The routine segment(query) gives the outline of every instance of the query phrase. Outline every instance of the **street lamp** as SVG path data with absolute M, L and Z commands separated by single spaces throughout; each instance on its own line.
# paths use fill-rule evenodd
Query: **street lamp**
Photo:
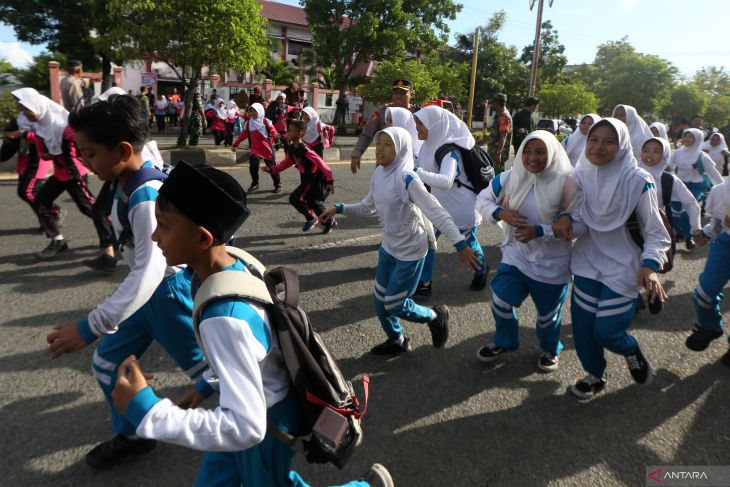
M 535 94 L 538 70 L 538 63 L 540 51 L 540 42 L 542 18 L 544 0 L 538 0 L 538 11 L 536 27 L 536 31 L 533 52 L 529 90 L 528 96 L 533 97 Z M 530 10 L 532 10 L 536 0 L 529 0 Z M 549 0 L 549 6 L 552 8 L 553 0 Z

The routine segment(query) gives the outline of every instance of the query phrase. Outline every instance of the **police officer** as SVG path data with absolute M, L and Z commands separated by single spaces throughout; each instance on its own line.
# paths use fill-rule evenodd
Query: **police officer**
M 407 80 L 402 79 L 393 81 L 391 104 L 379 106 L 373 113 L 370 120 L 364 127 L 352 152 L 351 165 L 351 170 L 354 175 L 360 167 L 361 156 L 366 150 L 375 134 L 385 128 L 385 111 L 388 106 L 399 107 L 413 110 L 410 102 L 413 89 L 413 83 Z
M 494 114 L 492 123 L 489 128 L 489 134 L 487 144 L 487 151 L 495 166 L 495 171 L 498 173 L 504 171 L 505 163 L 509 159 L 510 145 L 513 124 L 511 116 L 505 108 L 507 97 L 504 93 L 496 93 L 489 103 L 490 107 Z

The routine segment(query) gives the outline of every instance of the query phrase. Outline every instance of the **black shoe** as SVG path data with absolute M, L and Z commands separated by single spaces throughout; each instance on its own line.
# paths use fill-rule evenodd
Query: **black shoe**
M 399 345 L 391 340 L 387 340 L 371 349 L 371 354 L 378 356 L 396 356 L 404 353 L 408 353 L 412 352 L 412 347 L 411 347 L 409 338 L 404 337 L 404 341 L 402 345 Z
M 246 192 L 248 193 L 252 193 L 258 190 L 259 189 L 259 185 L 257 184 L 251 184 L 247 190 Z
M 723 332 L 721 331 L 714 331 L 708 330 L 696 324 L 695 325 L 692 333 L 686 340 L 686 347 L 694 351 L 702 351 L 706 349 L 712 341 L 722 336 Z
M 273 192 L 274 193 L 280 193 L 282 188 L 280 184 L 279 186 L 275 186 Z
M 537 365 L 538 369 L 544 372 L 552 372 L 558 369 L 559 365 L 559 356 L 548 352 L 543 352 L 540 356 Z
M 605 388 L 607 381 L 605 376 L 601 378 L 589 374 L 589 375 L 570 386 L 570 392 L 580 399 L 590 399 Z
M 87 453 L 86 458 L 87 464 L 94 468 L 101 469 L 106 469 L 111 468 L 121 460 L 131 456 L 135 456 L 147 454 L 155 448 L 157 442 L 153 440 L 141 439 L 130 439 L 121 435 L 116 435 L 113 439 L 99 444 Z
M 485 289 L 487 282 L 488 274 L 486 273 L 480 276 L 475 275 L 470 285 L 470 289 L 476 291 L 480 291 Z
M 42 260 L 51 258 L 63 252 L 68 251 L 69 247 L 65 240 L 52 240 L 45 249 L 35 255 L 37 258 Z
M 302 231 L 305 232 L 309 231 L 312 228 L 317 224 L 317 219 L 311 219 L 311 220 L 306 221 L 302 228 Z
M 415 292 L 414 291 L 414 296 L 422 296 L 426 297 L 431 296 L 432 292 L 432 283 L 430 280 L 427 284 L 423 282 L 419 282 L 418 286 Z
M 686 249 L 689 250 L 691 250 L 695 248 L 696 246 L 693 238 L 691 237 L 690 237 L 685 240 Z
M 653 370 L 651 365 L 644 355 L 639 345 L 632 355 L 625 356 L 626 363 L 633 378 L 636 383 L 646 385 L 652 382 L 653 376 Z
M 730 367 L 730 350 L 729 350 L 721 357 L 720 362 L 724 365 Z
M 65 220 L 68 214 L 68 211 L 64 209 L 60 209 L 58 213 L 55 217 L 56 223 L 58 227 L 62 227 Z
M 105 254 L 103 254 L 95 258 L 83 261 L 83 264 L 91 269 L 107 273 L 112 273 L 116 270 L 117 262 L 116 258 Z
M 448 338 L 449 332 L 448 324 L 449 320 L 449 311 L 447 305 L 440 305 L 432 307 L 437 316 L 428 324 L 432 338 L 432 343 L 435 348 L 442 348 L 445 344 Z
M 330 220 L 326 222 L 323 228 L 322 234 L 326 234 L 330 233 L 333 229 L 337 227 L 338 223 L 337 222 L 334 218 L 331 218 Z
M 651 298 L 649 296 L 647 297 L 648 309 L 651 314 L 660 314 L 663 309 L 663 302 L 658 298 L 660 297 L 656 297 L 654 302 L 651 302 Z
M 491 363 L 495 361 L 497 357 L 507 350 L 497 347 L 491 347 L 487 345 L 479 349 L 477 353 L 477 357 L 480 362 L 487 363 Z

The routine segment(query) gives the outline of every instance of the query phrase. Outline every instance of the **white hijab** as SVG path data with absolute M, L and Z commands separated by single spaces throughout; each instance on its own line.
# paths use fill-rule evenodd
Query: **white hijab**
M 672 166 L 673 165 L 684 167 L 691 166 L 696 163 L 701 154 L 704 140 L 704 134 L 700 129 L 692 128 L 684 130 L 683 134 L 688 132 L 692 134 L 694 138 L 694 143 L 690 146 L 685 146 L 683 145 L 672 154 L 671 159 Z
M 707 152 L 712 159 L 716 162 L 722 161 L 722 157 L 723 151 L 728 151 L 728 147 L 723 134 L 719 132 L 714 132 L 707 141 L 703 143 L 702 150 Z M 721 143 L 713 147 L 710 143 L 714 137 L 718 137 Z
M 407 130 L 400 127 L 389 127 L 375 134 L 375 140 L 384 133 L 393 140 L 396 154 L 395 159 L 387 166 L 377 166 L 372 177 L 370 190 L 377 210 L 381 225 L 385 233 L 393 233 L 401 231 L 413 222 L 415 215 L 414 206 L 411 202 L 406 188 L 404 172 L 413 171 L 414 165 L 411 137 Z
M 436 172 L 435 152 L 443 145 L 449 143 L 455 144 L 462 148 L 469 149 L 473 148 L 476 142 L 465 123 L 459 119 L 449 111 L 435 105 L 431 105 L 418 111 L 413 115 L 428 129 L 428 137 L 423 143 L 419 152 L 419 166 L 430 172 Z
M 629 131 L 626 125 L 617 119 L 609 117 L 592 126 L 588 135 L 599 126 L 611 126 L 618 135 L 619 150 L 613 161 L 601 166 L 596 166 L 589 161 L 584 151 L 575 169 L 575 176 L 582 191 L 582 199 L 578 210 L 587 226 L 597 231 L 607 232 L 623 226 L 637 206 L 646 182 L 653 182 L 650 175 L 638 168 L 637 161 L 633 154 Z
M 558 213 L 566 178 L 573 173 L 573 168 L 566 152 L 555 136 L 546 131 L 540 130 L 531 133 L 524 139 L 516 154 L 504 197 L 504 206 L 518 210 L 533 187 L 542 223 L 552 224 L 557 213 Z M 534 139 L 539 139 L 544 143 L 547 149 L 547 165 L 540 174 L 533 174 L 525 169 L 522 159 L 522 153 L 528 142 Z
M 229 101 L 227 105 L 227 118 L 231 118 L 235 119 L 237 117 L 238 113 L 238 109 L 237 105 L 234 100 L 229 100 Z
M 219 102 L 215 109 L 216 114 L 219 119 L 225 120 L 227 117 L 227 111 L 224 104 L 224 107 L 220 107 L 221 102 Z
M 127 95 L 127 91 L 126 93 L 122 88 L 118 87 L 112 87 L 110 88 L 99 95 L 98 100 L 103 101 L 108 101 L 109 98 L 114 95 Z
M 32 122 L 28 119 L 24 113 L 20 113 L 17 117 L 16 121 L 18 125 L 19 130 L 26 132 L 34 130 L 34 126 Z
M 254 109 L 258 115 L 256 119 L 252 118 L 249 118 L 248 123 L 248 128 L 250 132 L 257 131 L 266 139 L 269 137 L 264 123 L 265 112 L 263 106 L 259 103 L 254 103 L 248 109 Z
M 68 118 L 69 112 L 61 106 L 32 88 L 22 88 L 12 92 L 12 95 L 17 99 L 19 103 L 38 116 L 38 121 L 34 122 L 35 134 L 44 141 L 46 147 L 51 155 L 60 155 L 62 152 L 62 146 L 63 134 L 68 124 Z
M 664 123 L 660 122 L 654 122 L 648 126 L 650 127 L 648 128 L 656 128 L 659 133 L 659 137 L 660 137 L 664 139 L 668 142 L 669 140 L 666 126 Z
M 319 122 L 319 115 L 315 109 L 311 107 L 306 107 L 302 110 L 311 118 L 307 125 L 305 133 L 303 139 L 306 144 L 312 144 L 316 142 L 319 136 L 318 126 Z
M 661 137 L 653 137 L 644 142 L 644 146 L 650 141 L 655 141 L 662 145 L 663 151 L 663 160 L 654 166 L 649 166 L 642 161 L 639 161 L 639 167 L 645 170 L 653 176 L 656 188 L 660 188 L 661 184 L 661 176 L 668 166 L 668 160 L 670 156 L 670 146 L 668 141 Z
M 615 106 L 612 113 L 615 113 L 616 109 L 620 107 L 623 107 L 626 113 L 626 125 L 630 134 L 630 142 L 632 146 L 634 157 L 638 160 L 640 160 L 643 143 L 648 139 L 654 137 L 645 121 L 638 115 L 637 111 L 633 106 L 620 104 Z
M 565 150 L 569 158 L 571 164 L 574 168 L 584 150 L 587 137 L 587 135 L 582 134 L 579 128 L 566 139 L 565 146 Z M 601 116 L 591 113 L 581 117 L 579 124 L 586 118 L 592 118 L 592 125 L 601 120 Z
M 386 121 L 389 114 L 392 120 L 392 126 L 406 129 L 411 136 L 414 153 L 415 157 L 418 157 L 423 141 L 419 140 L 415 122 L 413 115 L 409 110 L 401 107 L 387 107 L 385 113 Z

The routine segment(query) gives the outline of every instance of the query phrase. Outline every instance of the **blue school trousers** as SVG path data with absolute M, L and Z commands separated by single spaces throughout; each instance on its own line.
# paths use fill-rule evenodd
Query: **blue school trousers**
M 295 452 L 268 432 L 262 442 L 248 449 L 235 452 L 206 452 L 203 457 L 199 471 L 194 484 L 195 487 L 277 487 L 282 486 L 305 487 L 309 486 L 291 467 Z M 300 426 L 301 416 L 295 393 L 291 387 L 287 397 L 267 410 L 267 420 L 275 423 L 280 430 L 296 435 L 301 434 Z M 368 487 L 369 483 L 362 481 L 351 481 L 341 487 Z
M 712 331 L 722 331 L 723 327 L 722 316 L 720 310 L 720 303 L 723 297 L 723 289 L 730 278 L 730 236 L 723 231 L 711 244 L 705 267 L 699 278 L 699 283 L 693 294 L 693 301 L 699 326 Z
M 477 226 L 471 228 L 471 230 L 462 232 L 466 239 L 468 246 L 481 258 L 482 264 L 480 268 L 474 272 L 474 277 L 480 277 L 487 273 L 489 269 L 488 265 L 484 256 L 483 250 L 477 238 Z M 419 281 L 422 282 L 428 282 L 432 280 L 433 269 L 435 261 L 435 257 L 436 251 L 429 248 Z M 435 228 L 435 236 L 437 240 L 442 233 Z
M 636 297 L 625 297 L 615 292 L 601 282 L 579 276 L 574 276 L 571 306 L 571 312 L 574 340 L 578 356 L 585 370 L 596 377 L 604 377 L 606 365 L 604 349 L 625 356 L 635 353 L 638 343 L 635 338 L 627 333 L 636 309 Z
M 154 339 L 172 356 L 181 369 L 192 379 L 198 378 L 207 368 L 207 363 L 197 343 L 192 322 L 193 299 L 191 295 L 192 270 L 186 269 L 164 278 L 147 302 L 128 318 L 120 323 L 116 332 L 105 336 L 94 353 L 92 363 L 92 371 L 103 391 L 111 410 L 114 431 L 124 436 L 136 435 L 136 428 L 119 413 L 113 404 L 111 394 L 116 382 L 118 366 L 132 353 L 139 359 Z
M 688 238 L 692 236 L 689 219 L 689 217 L 681 202 L 677 201 L 671 201 L 670 206 L 672 214 L 672 226 L 678 238 Z M 697 201 L 701 203 L 705 198 L 707 189 L 705 183 L 683 183 L 691 192 Z
M 377 315 L 382 327 L 390 340 L 397 340 L 403 333 L 400 318 L 417 323 L 431 323 L 433 314 L 429 308 L 417 304 L 410 298 L 416 290 L 423 268 L 425 257 L 415 261 L 402 261 L 397 259 L 384 250 L 381 245 L 379 250 L 374 295 L 374 303 Z
M 541 350 L 557 356 L 563 348 L 560 337 L 562 307 L 567 295 L 568 284 L 548 284 L 533 279 L 527 276 L 514 266 L 502 263 L 498 268 L 491 285 L 493 295 L 492 300 L 492 314 L 495 320 L 496 332 L 493 339 L 495 346 L 507 350 L 517 350 L 520 344 L 519 333 L 519 324 L 515 309 L 520 307 L 529 294 L 535 304 L 537 311 L 536 333 Z

